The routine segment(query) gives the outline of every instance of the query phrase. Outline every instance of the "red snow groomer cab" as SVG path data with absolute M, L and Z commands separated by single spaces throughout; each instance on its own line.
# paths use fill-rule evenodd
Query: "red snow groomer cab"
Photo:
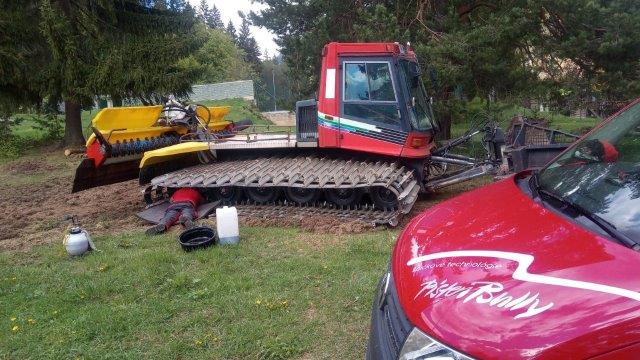
M 430 149 L 434 147 L 433 136 L 437 128 L 420 77 L 420 71 L 415 53 L 408 47 L 391 43 L 366 43 L 362 44 L 332 43 L 324 47 L 318 99 L 318 138 L 320 148 L 336 148 L 374 154 L 411 159 L 426 159 L 430 153 Z

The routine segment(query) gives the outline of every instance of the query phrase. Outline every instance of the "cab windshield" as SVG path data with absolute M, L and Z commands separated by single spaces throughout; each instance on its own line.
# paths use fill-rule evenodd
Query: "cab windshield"
M 421 80 L 417 64 L 406 60 L 400 60 L 400 66 L 402 79 L 408 93 L 408 108 L 410 122 L 413 129 L 420 131 L 436 130 L 432 118 L 432 110 L 430 104 L 427 100 L 427 95 Z
M 557 160 L 539 172 L 537 179 L 538 188 L 580 210 L 586 217 L 601 221 L 626 237 L 635 241 L 640 241 L 640 103 L 636 103 L 619 114 L 609 122 L 575 144 Z

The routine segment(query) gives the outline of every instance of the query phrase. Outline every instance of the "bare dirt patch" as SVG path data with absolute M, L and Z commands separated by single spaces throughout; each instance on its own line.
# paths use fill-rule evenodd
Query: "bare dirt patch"
M 240 220 L 243 225 L 254 226 L 266 226 L 299 227 L 308 232 L 335 234 L 354 233 L 360 233 L 372 230 L 375 227 L 371 224 L 358 219 L 345 219 L 333 217 L 326 215 L 318 215 L 300 214 L 300 209 L 294 207 L 287 210 L 285 214 L 279 214 L 279 216 L 269 217 L 241 216 Z
M 3 214 L 3 219 L 0 223 L 0 250 L 27 250 L 35 245 L 61 241 L 69 224 L 63 221 L 64 215 L 77 215 L 83 226 L 92 233 L 116 232 L 139 227 L 142 223 L 133 215 L 143 206 L 138 185 L 133 181 L 117 184 L 73 194 L 71 194 L 72 175 L 67 171 L 57 171 L 69 161 L 74 163 L 78 160 L 56 158 L 55 162 L 61 161 L 59 167 L 47 162 L 47 156 L 38 160 L 32 159 L 9 163 L 0 167 L 1 171 L 13 178 L 9 179 L 10 185 L 0 186 L 0 208 Z M 43 179 L 35 183 L 21 177 L 38 175 L 43 174 Z
M 27 161 L 22 161 L 11 163 L 7 166 L 7 169 L 10 173 L 22 175 L 29 175 L 51 171 L 56 170 L 56 166 L 49 164 L 35 161 L 31 160 L 25 160 Z
M 2 215 L 0 222 L 0 250 L 29 250 L 33 245 L 61 242 L 68 228 L 68 223 L 63 221 L 64 215 L 77 215 L 82 225 L 93 235 L 115 234 L 131 230 L 141 230 L 149 226 L 134 215 L 144 208 L 140 187 L 135 180 L 88 190 L 75 194 L 71 193 L 74 168 L 80 160 L 73 158 L 66 158 L 57 152 L 45 152 L 0 165 L 0 208 Z M 338 216 L 329 213 L 319 214 L 293 207 L 282 212 L 258 216 L 254 215 L 240 216 L 241 225 L 259 226 L 298 227 L 308 232 L 338 235 L 371 231 L 376 228 L 370 223 L 362 220 Z M 448 188 L 435 193 L 421 195 L 412 212 L 401 219 L 399 229 L 420 212 L 450 197 L 490 182 L 488 177 Z M 178 233 L 181 229 L 175 228 L 174 232 Z

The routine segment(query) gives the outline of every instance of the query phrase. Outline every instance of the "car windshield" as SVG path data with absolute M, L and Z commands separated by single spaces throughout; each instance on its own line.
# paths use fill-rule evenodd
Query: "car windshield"
M 636 103 L 620 113 L 607 123 L 576 143 L 558 159 L 539 172 L 538 180 L 539 188 L 544 190 L 604 220 L 625 236 L 636 241 L 640 240 L 640 103 Z
M 427 96 L 418 71 L 417 72 L 417 64 L 411 62 L 406 60 L 401 60 L 400 63 L 401 72 L 409 97 L 408 109 L 409 107 L 409 116 L 412 127 L 416 130 L 421 131 L 427 131 L 433 129 L 434 127 L 432 120 L 432 113 L 430 104 L 427 100 Z

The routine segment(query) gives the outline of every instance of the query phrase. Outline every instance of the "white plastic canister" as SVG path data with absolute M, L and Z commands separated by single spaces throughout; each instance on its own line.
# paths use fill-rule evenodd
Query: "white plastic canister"
M 234 207 L 229 207 L 225 206 L 222 208 L 216 208 L 216 224 L 220 245 L 238 244 L 239 240 L 239 229 L 237 209 Z

